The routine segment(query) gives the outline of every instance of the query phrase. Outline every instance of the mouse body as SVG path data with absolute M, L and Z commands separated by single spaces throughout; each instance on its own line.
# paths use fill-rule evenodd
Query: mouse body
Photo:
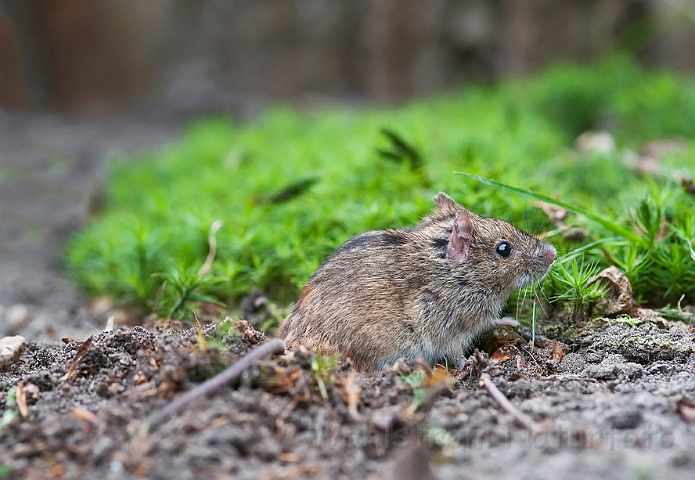
M 378 370 L 402 358 L 414 360 L 420 356 L 431 365 L 445 359 L 456 367 L 462 366 L 464 354 L 476 337 L 495 324 L 510 293 L 542 278 L 557 256 L 553 246 L 524 232 L 501 220 L 477 215 L 458 204 L 442 191 L 435 198 L 436 208 L 415 227 L 395 230 L 370 231 L 351 238 L 335 251 L 306 282 L 292 311 L 281 325 L 278 334 L 290 348 L 301 345 L 323 354 L 339 354 L 351 358 L 356 367 L 363 370 Z

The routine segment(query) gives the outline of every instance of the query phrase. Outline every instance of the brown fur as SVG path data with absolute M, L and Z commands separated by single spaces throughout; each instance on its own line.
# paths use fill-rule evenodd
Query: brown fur
M 291 314 L 285 319 L 278 332 L 289 347 L 302 345 L 321 353 L 340 353 L 351 358 L 358 368 L 375 371 L 402 357 L 413 360 L 420 356 L 432 365 L 445 357 L 458 365 L 473 339 L 497 320 L 508 295 L 513 291 L 541 278 L 547 271 L 555 256 L 555 248 L 500 220 L 478 216 L 457 204 L 441 192 L 435 199 L 437 208 L 413 229 L 371 231 L 353 237 L 335 251 L 308 280 Z M 462 255 L 463 259 L 449 255 L 452 233 L 460 230 L 470 246 L 470 252 Z M 505 259 L 496 252 L 496 247 L 502 239 L 512 246 L 512 254 Z

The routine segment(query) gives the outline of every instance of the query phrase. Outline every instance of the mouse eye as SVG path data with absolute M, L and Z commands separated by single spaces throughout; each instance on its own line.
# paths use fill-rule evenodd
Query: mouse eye
M 500 242 L 496 247 L 496 253 L 502 257 L 505 258 L 509 257 L 511 253 L 512 249 L 511 245 L 509 243 L 505 242 Z

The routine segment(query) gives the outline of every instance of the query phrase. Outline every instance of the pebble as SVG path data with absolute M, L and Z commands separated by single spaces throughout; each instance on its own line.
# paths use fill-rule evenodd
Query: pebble
M 18 335 L 16 336 L 10 336 L 0 339 L 0 365 L 5 365 L 15 363 L 18 361 L 22 345 L 27 341 L 23 336 Z
M 609 416 L 608 420 L 613 429 L 635 429 L 642 421 L 642 413 L 636 408 L 618 410 Z
M 5 316 L 7 324 L 12 330 L 16 330 L 21 328 L 27 325 L 30 319 L 28 308 L 23 304 L 15 304 L 6 311 Z

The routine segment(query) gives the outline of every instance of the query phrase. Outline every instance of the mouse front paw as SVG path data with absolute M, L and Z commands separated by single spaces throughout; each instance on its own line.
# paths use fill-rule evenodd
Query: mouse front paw
M 467 359 L 463 356 L 463 352 L 455 354 L 448 354 L 444 359 L 443 365 L 447 365 L 448 369 L 461 370 L 465 364 L 466 360 Z

